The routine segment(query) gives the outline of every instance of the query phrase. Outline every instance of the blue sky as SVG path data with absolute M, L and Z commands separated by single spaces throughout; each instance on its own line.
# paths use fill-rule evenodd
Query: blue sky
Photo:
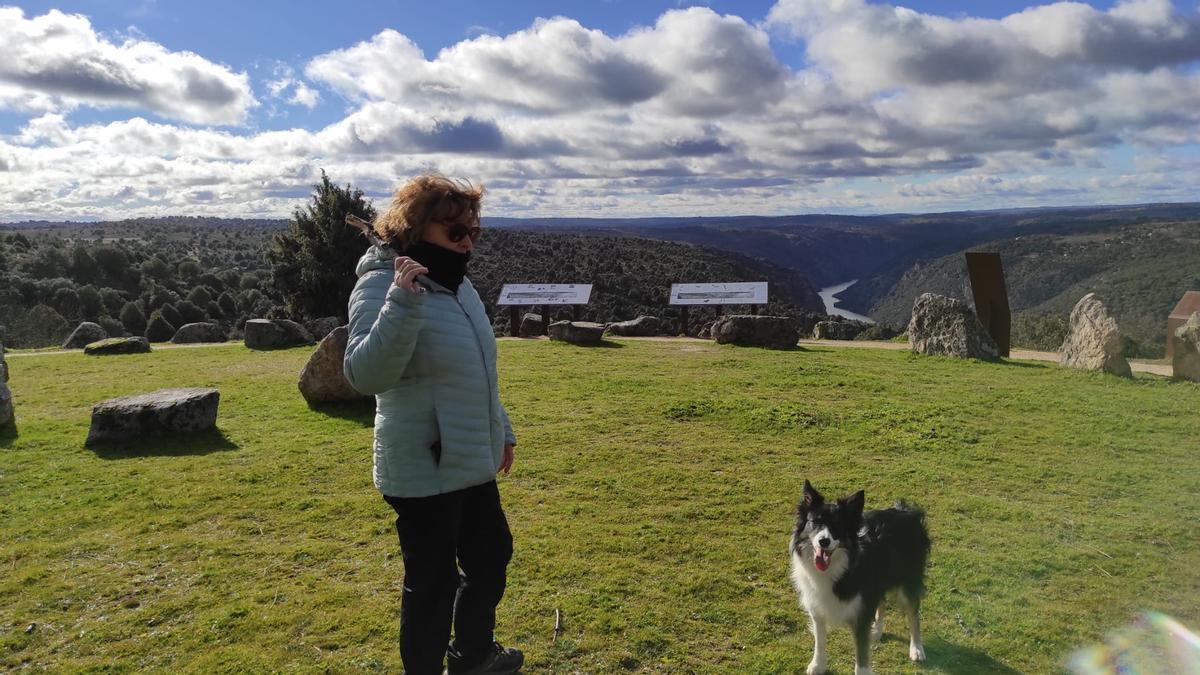
M 1164 0 L 1079 3 L 794 0 L 696 3 L 644 1 L 371 3 L 276 2 L 96 2 L 27 2 L 0 8 L 0 37 L 13 48 L 0 70 L 0 183 L 0 220 L 113 217 L 178 213 L 265 217 L 286 215 L 324 168 L 338 182 L 354 182 L 382 203 L 397 182 L 434 169 L 485 183 L 490 214 L 516 216 L 601 216 L 844 213 L 1196 200 L 1200 174 L 1200 24 L 1195 3 Z

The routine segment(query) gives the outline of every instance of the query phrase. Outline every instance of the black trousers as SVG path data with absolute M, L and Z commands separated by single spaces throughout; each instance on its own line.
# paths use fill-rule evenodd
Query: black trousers
M 492 648 L 496 608 L 505 591 L 507 566 L 512 556 L 512 537 L 501 505 L 496 481 L 485 484 L 435 496 L 416 498 L 383 497 L 397 513 L 396 524 L 405 569 L 400 624 L 400 651 L 405 670 L 410 675 L 441 674 L 453 623 L 454 643 L 448 647 L 459 655 L 465 667 L 482 660 Z

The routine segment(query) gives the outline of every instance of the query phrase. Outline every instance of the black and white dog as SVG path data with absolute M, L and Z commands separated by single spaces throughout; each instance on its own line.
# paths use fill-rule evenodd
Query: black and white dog
M 825 673 L 827 665 L 826 638 L 828 624 L 848 624 L 853 633 L 856 650 L 856 675 L 870 675 L 870 643 L 880 640 L 883 630 L 882 600 L 889 591 L 896 590 L 896 598 L 907 615 L 910 632 L 909 658 L 914 661 L 923 661 L 925 657 L 919 627 L 919 608 L 924 589 L 924 573 L 930 545 L 922 510 L 899 502 L 891 508 L 864 512 L 865 492 L 859 491 L 830 504 L 806 479 L 791 541 L 792 578 L 802 605 L 810 617 L 810 625 L 814 638 L 814 654 L 806 672 L 810 675 Z

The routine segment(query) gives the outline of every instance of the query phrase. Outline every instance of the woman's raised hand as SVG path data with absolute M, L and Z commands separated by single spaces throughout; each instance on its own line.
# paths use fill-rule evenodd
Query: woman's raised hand
M 395 272 L 394 285 L 413 293 L 420 293 L 425 292 L 423 288 L 417 284 L 416 277 L 421 274 L 426 274 L 429 270 L 418 262 L 411 258 L 402 256 L 395 259 L 394 264 Z

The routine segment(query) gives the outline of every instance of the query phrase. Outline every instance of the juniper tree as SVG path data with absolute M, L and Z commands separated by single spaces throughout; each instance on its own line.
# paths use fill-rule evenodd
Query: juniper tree
M 355 264 L 368 246 L 360 232 L 345 224 L 345 217 L 351 214 L 372 221 L 377 213 L 361 190 L 351 186 L 339 187 L 322 170 L 321 183 L 315 186 L 310 203 L 303 209 L 295 208 L 288 231 L 275 234 L 267 255 L 271 270 L 271 283 L 285 301 L 288 313 L 297 318 L 314 318 L 324 316 L 336 316 L 345 321 L 347 317 L 347 301 L 356 281 Z

